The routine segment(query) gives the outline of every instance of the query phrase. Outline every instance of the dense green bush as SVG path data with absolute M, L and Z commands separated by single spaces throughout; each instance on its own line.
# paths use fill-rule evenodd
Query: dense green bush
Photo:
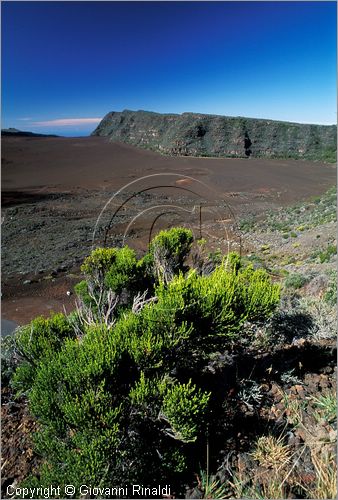
M 15 336 L 15 348 L 22 361 L 14 376 L 15 387 L 22 392 L 29 390 L 33 382 L 35 373 L 40 364 L 60 350 L 65 340 L 69 338 L 75 338 L 75 333 L 68 318 L 62 314 L 54 314 L 49 320 L 39 316 L 28 325 L 20 328 Z
M 143 264 L 137 260 L 135 252 L 127 246 L 121 249 L 113 248 L 99 248 L 94 250 L 90 256 L 86 258 L 81 268 L 85 275 L 86 279 L 75 286 L 76 293 L 81 297 L 85 304 L 90 305 L 95 309 L 99 307 L 98 303 L 104 303 L 107 298 L 107 292 L 110 290 L 120 296 L 124 293 L 123 302 L 128 303 L 129 297 L 146 286 L 145 269 Z
M 202 421 L 201 417 L 206 410 L 210 394 L 204 393 L 191 384 L 191 380 L 186 384 L 176 384 L 166 392 L 163 402 L 162 409 L 162 416 L 169 424 L 173 437 L 183 442 L 187 442 L 196 441 L 198 434 L 197 429 L 201 427 Z
M 179 484 L 185 473 L 192 473 L 192 464 L 199 466 L 196 451 L 205 444 L 206 428 L 215 417 L 212 408 L 221 407 L 226 394 L 212 392 L 200 369 L 204 359 L 216 350 L 224 350 L 233 342 L 240 342 L 244 322 L 263 319 L 272 313 L 279 301 L 279 286 L 272 283 L 264 270 L 242 265 L 239 255 L 231 254 L 206 276 L 184 266 L 192 241 L 192 234 L 187 230 L 176 228 L 155 237 L 146 256 L 139 261 L 129 248 L 95 250 L 82 266 L 87 280 L 77 287 L 77 292 L 94 307 L 108 299 L 112 289 L 117 296 L 129 293 L 123 311 L 114 310 L 115 320 L 109 324 L 91 313 L 85 306 L 70 318 L 57 315 L 48 320 L 37 319 L 17 334 L 17 343 L 25 357 L 13 379 L 14 386 L 27 391 L 31 411 L 38 420 L 40 429 L 35 438 L 36 450 L 46 459 L 38 477 L 27 480 L 26 485 L 70 484 L 121 485 L 141 481 L 143 485 L 169 481 Z M 82 315 L 81 329 L 74 319 Z
M 184 266 L 185 260 L 190 251 L 193 241 L 192 231 L 182 228 L 173 228 L 168 231 L 161 231 L 152 241 L 149 247 L 148 262 L 152 269 L 154 275 L 158 281 L 169 281 L 175 275 L 184 270 Z

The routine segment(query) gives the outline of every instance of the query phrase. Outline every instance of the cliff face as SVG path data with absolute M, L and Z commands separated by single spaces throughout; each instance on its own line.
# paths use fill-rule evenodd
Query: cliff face
M 143 111 L 132 111 L 126 110 L 122 112 L 111 112 L 106 115 L 91 135 L 108 136 L 112 140 L 125 142 L 137 146 L 151 149 L 169 155 L 236 157 L 290 158 L 329 161 L 336 161 L 337 137 L 337 130 L 335 125 L 329 126 L 300 124 L 268 120 L 187 113 L 181 115 L 169 114 L 161 114 Z

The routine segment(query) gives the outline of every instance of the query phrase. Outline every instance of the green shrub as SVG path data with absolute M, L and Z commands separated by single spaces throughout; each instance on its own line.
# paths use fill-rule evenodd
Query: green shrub
M 240 220 L 239 225 L 240 230 L 246 233 L 251 231 L 254 230 L 256 223 L 256 218 L 252 215 L 244 219 Z
M 35 319 L 28 325 L 20 328 L 15 335 L 17 347 L 22 355 L 33 364 L 37 364 L 39 360 L 44 358 L 54 351 L 59 350 L 65 339 L 73 336 L 71 325 L 67 317 L 62 314 L 53 314 L 50 318 L 46 319 L 42 316 Z
M 67 318 L 59 314 L 48 320 L 38 319 L 20 331 L 17 342 L 25 358 L 16 371 L 14 379 L 17 386 L 27 391 L 31 413 L 39 420 L 39 432 L 36 437 L 36 449 L 46 460 L 39 473 L 39 485 L 68 484 L 122 485 L 139 481 L 143 484 L 154 484 L 154 477 L 169 481 L 173 474 L 183 474 L 186 468 L 191 469 L 196 449 L 204 444 L 206 424 L 214 418 L 210 405 L 216 404 L 212 398 L 221 398 L 222 409 L 224 395 L 213 395 L 199 367 L 204 357 L 216 350 L 223 350 L 234 340 L 240 341 L 244 322 L 264 319 L 272 313 L 279 301 L 279 285 L 272 283 L 266 271 L 244 265 L 237 254 L 229 254 L 207 277 L 185 268 L 185 260 L 191 246 L 192 236 L 188 230 L 174 229 L 160 234 L 154 239 L 146 256 L 139 261 L 130 249 L 95 250 L 82 266 L 87 278 L 76 288 L 84 300 L 94 301 L 99 293 L 104 303 L 110 290 L 119 293 L 142 291 L 151 283 L 154 296 L 140 303 L 139 307 L 126 303 L 123 310 L 109 326 L 99 318 L 81 325 L 81 335 L 77 334 L 76 317 L 81 311 Z M 148 273 L 149 266 L 159 255 L 168 256 L 170 250 L 172 276 L 168 279 L 159 271 L 157 285 Z M 26 484 L 36 484 L 37 479 L 31 478 Z
M 335 245 L 329 244 L 331 245 L 328 245 L 327 249 L 319 253 L 319 257 L 320 263 L 330 262 L 332 256 L 337 254 L 337 249 Z
M 186 384 L 177 384 L 168 390 L 164 398 L 162 408 L 162 418 L 170 424 L 172 434 L 175 438 L 185 442 L 196 441 L 198 430 L 202 424 L 202 418 L 203 414 L 206 410 L 210 395 L 201 391 L 191 384 L 191 380 Z
M 91 306 L 92 300 L 93 300 L 91 296 L 88 288 L 88 284 L 86 280 L 82 280 L 82 281 L 75 285 L 74 289 L 78 297 L 80 297 L 84 303 L 85 304 L 89 306 L 90 304 Z
M 17 369 L 13 379 L 13 385 L 19 391 L 24 392 L 30 388 L 34 380 L 35 373 L 38 366 L 56 352 L 60 350 L 63 344 L 66 339 L 75 338 L 75 333 L 68 318 L 62 314 L 56 314 L 48 318 L 38 317 L 32 321 L 29 325 L 19 328 L 15 334 L 15 347 L 23 361 Z
M 149 247 L 149 262 L 151 263 L 154 275 L 158 281 L 170 281 L 172 277 L 180 272 L 185 270 L 184 264 L 186 258 L 190 251 L 193 241 L 192 231 L 184 228 L 173 228 L 166 231 L 161 231 L 152 241 Z
M 85 260 L 81 267 L 81 271 L 87 276 L 94 277 L 104 277 L 106 273 L 110 268 L 116 261 L 117 248 L 96 248 Z
M 136 256 L 134 251 L 127 247 L 116 250 L 115 260 L 111 265 L 105 277 L 105 285 L 117 293 L 121 293 L 123 289 L 137 289 L 137 285 L 140 279 Z
M 75 286 L 75 290 L 78 296 L 89 309 L 93 321 L 100 322 L 105 317 L 107 323 L 112 323 L 114 317 L 117 318 L 127 307 L 131 305 L 135 296 L 140 293 L 153 290 L 153 284 L 147 272 L 144 260 L 138 261 L 135 252 L 127 246 L 122 248 L 104 249 L 95 249 L 90 256 L 86 258 L 81 268 L 85 272 L 86 280 L 82 281 Z
M 192 245 L 193 239 L 192 231 L 184 228 L 172 228 L 172 229 L 159 232 L 152 241 L 149 249 L 152 254 L 158 247 L 169 252 L 173 255 L 177 256 L 179 264 L 183 264 L 184 260 L 188 254 Z
M 292 288 L 297 289 L 302 288 L 308 281 L 308 277 L 307 279 L 304 275 L 297 273 L 291 273 L 286 277 L 285 282 L 285 287 L 288 288 Z
M 325 263 L 330 262 L 332 256 L 337 254 L 337 248 L 334 244 L 329 244 L 326 249 L 322 250 L 318 250 L 314 252 L 311 256 L 312 259 L 319 259 L 320 264 L 321 263 Z
M 100 291 L 103 286 L 107 289 L 110 289 L 118 294 L 124 289 L 131 289 L 135 287 L 141 278 L 140 273 L 140 268 L 134 251 L 127 246 L 119 249 L 115 248 L 95 249 L 91 255 L 85 259 L 84 263 L 80 269 L 85 273 L 88 284 L 92 287 L 94 293 Z M 83 285 L 77 287 L 77 291 L 81 293 Z

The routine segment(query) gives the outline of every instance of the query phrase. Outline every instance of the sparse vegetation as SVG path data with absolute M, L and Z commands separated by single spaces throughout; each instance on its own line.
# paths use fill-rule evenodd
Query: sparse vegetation
M 336 245 L 329 244 L 324 250 L 319 250 L 313 253 L 312 256 L 313 260 L 318 258 L 320 263 L 330 262 L 332 256 L 336 255 L 337 253 L 337 249 Z
M 197 478 L 198 482 L 198 491 L 203 495 L 198 498 L 207 499 L 221 500 L 227 497 L 228 492 L 226 486 L 224 485 L 213 475 L 208 476 L 206 472 L 202 470 Z
M 292 273 L 287 276 L 285 280 L 285 284 L 286 288 L 291 288 L 298 289 L 302 287 L 308 282 L 308 278 L 305 276 L 301 274 L 297 273 Z
M 264 221 L 258 221 L 253 217 L 241 221 L 240 227 L 244 232 L 248 232 L 254 229 L 264 228 L 264 230 L 277 231 L 285 234 L 282 236 L 286 238 L 291 234 L 292 237 L 296 237 L 301 233 L 309 229 L 333 222 L 337 220 L 336 208 L 337 204 L 337 193 L 336 186 L 332 186 L 326 193 L 319 197 L 315 197 L 307 202 L 301 202 L 290 207 L 282 208 L 277 211 L 270 211 Z
M 329 304 L 333 306 L 337 305 L 337 272 L 338 271 L 334 270 L 330 272 L 330 280 L 329 285 L 324 295 L 324 300 Z

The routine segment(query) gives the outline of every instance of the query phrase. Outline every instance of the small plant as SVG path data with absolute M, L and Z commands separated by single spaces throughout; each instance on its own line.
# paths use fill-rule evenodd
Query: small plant
M 245 219 L 243 219 L 239 222 L 239 226 L 240 230 L 244 232 L 248 232 L 252 231 L 255 227 L 256 223 L 256 220 L 254 216 L 250 216 Z
M 283 383 L 286 384 L 292 384 L 292 385 L 301 383 L 301 380 L 295 375 L 294 374 L 294 369 L 292 369 L 283 373 L 282 373 L 280 378 Z
M 19 328 L 14 335 L 15 349 L 17 356 L 21 361 L 13 377 L 12 383 L 18 392 L 25 392 L 32 386 L 36 372 L 41 362 L 49 359 L 53 354 L 61 349 L 66 339 L 74 339 L 76 335 L 73 329 L 70 319 L 62 314 L 56 314 L 48 318 L 38 317 L 32 321 L 29 325 Z
M 320 300 L 310 297 L 303 297 L 300 302 L 300 306 L 307 314 L 311 316 L 313 324 L 309 332 L 315 340 L 328 339 L 332 339 L 336 338 L 337 332 L 337 315 L 335 305 L 333 306 L 324 300 Z
M 246 405 L 249 410 L 253 410 L 255 406 L 259 406 L 261 404 L 263 397 L 262 387 L 253 380 L 243 380 L 239 382 L 241 388 L 237 395 L 238 400 Z
M 228 498 L 228 491 L 225 485 L 223 484 L 213 475 L 208 476 L 206 471 L 201 470 L 200 474 L 197 478 L 198 482 L 198 489 L 202 492 L 202 496 L 198 498 L 207 499 L 221 500 L 227 498 Z
M 327 499 L 337 499 L 337 467 L 336 460 L 333 454 L 322 452 L 320 448 L 312 452 L 311 458 L 315 472 L 315 479 L 313 483 L 309 485 L 299 484 L 305 493 L 307 498 L 320 499 L 324 500 Z
M 202 422 L 202 416 L 206 409 L 211 394 L 203 393 L 191 384 L 191 379 L 187 384 L 175 385 L 166 392 L 160 414 L 160 418 L 169 424 L 170 428 L 165 431 L 168 435 L 187 443 L 197 440 L 197 432 Z
M 260 466 L 266 468 L 270 468 L 276 471 L 281 469 L 290 462 L 291 456 L 291 451 L 289 446 L 285 444 L 283 439 L 281 436 L 277 438 L 271 435 L 267 436 L 262 436 L 257 440 L 254 451 L 251 454 L 254 460 L 258 461 Z
M 332 271 L 330 274 L 331 279 L 330 280 L 329 285 L 324 295 L 324 299 L 329 305 L 333 306 L 337 305 L 337 271 Z
M 147 259 L 148 263 L 153 269 L 154 276 L 160 281 L 168 282 L 177 274 L 184 271 L 184 264 L 187 256 L 190 251 L 193 241 L 192 231 L 182 228 L 173 228 L 166 231 L 161 231 L 152 241 L 149 247 L 149 253 Z
M 283 398 L 283 402 L 285 409 L 285 413 L 286 419 L 288 424 L 295 428 L 302 424 L 303 420 L 303 412 L 307 404 L 306 400 L 301 402 L 298 398 L 292 397 L 282 390 L 281 392 Z
M 317 397 L 313 396 L 311 398 L 314 404 L 317 408 L 317 420 L 324 419 L 326 422 L 331 423 L 335 421 L 337 416 L 337 399 L 336 394 L 332 392 L 332 393 L 323 394 Z
M 335 245 L 329 244 L 331 245 L 328 245 L 327 249 L 319 253 L 319 257 L 320 263 L 330 262 L 332 256 L 337 254 L 337 248 Z
M 301 274 L 297 273 L 291 273 L 286 277 L 285 282 L 285 287 L 288 288 L 298 289 L 303 287 L 308 281 L 308 278 Z

